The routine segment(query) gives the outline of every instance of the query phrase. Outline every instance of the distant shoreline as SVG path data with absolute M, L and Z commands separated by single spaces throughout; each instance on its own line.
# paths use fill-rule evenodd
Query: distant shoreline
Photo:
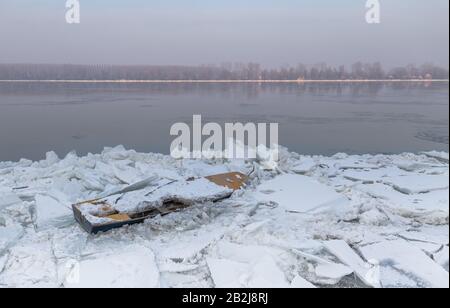
M 340 83 L 448 83 L 449 79 L 436 79 L 432 80 L 416 79 L 384 79 L 380 80 L 0 80 L 0 83 L 124 83 L 122 84 L 130 83 L 153 84 L 179 84 L 183 83 L 188 84 L 197 84 L 195 83 L 208 84 L 220 83 L 224 84 L 226 83 L 235 84 L 273 84 L 277 83 L 282 84 L 300 84 L 323 83 L 331 83 L 335 84 Z

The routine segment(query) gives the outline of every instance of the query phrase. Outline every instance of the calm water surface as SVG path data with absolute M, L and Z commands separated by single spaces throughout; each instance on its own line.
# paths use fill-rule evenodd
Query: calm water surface
M 0 161 L 27 158 L 35 160 L 43 158 L 48 150 L 53 150 L 62 156 L 74 149 L 80 154 L 100 152 L 105 146 L 124 145 L 139 151 L 168 153 L 173 138 L 169 134 L 170 126 L 177 121 L 192 123 L 192 114 L 201 114 L 205 122 L 280 122 L 280 142 L 291 150 L 304 154 L 319 154 L 330 155 L 338 152 L 357 153 L 386 153 L 417 152 L 425 150 L 449 150 L 449 92 L 448 83 L 427 85 L 421 84 L 356 84 L 352 85 L 326 84 L 263 84 L 60 84 L 0 83 Z

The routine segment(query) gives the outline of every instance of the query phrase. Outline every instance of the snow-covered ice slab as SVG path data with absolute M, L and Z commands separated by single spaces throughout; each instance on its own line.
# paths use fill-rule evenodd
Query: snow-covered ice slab
M 268 255 L 274 258 L 277 258 L 286 252 L 278 248 L 270 247 L 266 246 L 250 245 L 243 245 L 222 241 L 217 244 L 217 250 L 219 254 L 221 259 L 227 259 L 239 262 L 252 263 L 259 259 L 263 256 Z
M 47 195 L 36 195 L 36 224 L 38 229 L 42 230 L 53 227 L 64 227 L 69 225 L 74 222 L 73 214 L 68 204 L 66 206 L 54 198 Z
M 12 225 L 10 226 L 4 227 L 0 227 L 0 254 L 10 246 L 10 245 L 15 243 L 24 233 L 24 232 L 23 228 L 19 225 Z
M 431 151 L 429 152 L 423 152 L 423 154 L 427 156 L 438 160 L 448 164 L 449 162 L 449 153 L 445 152 Z
M 449 177 L 442 175 L 431 175 L 415 174 L 417 175 L 398 176 L 387 178 L 384 182 L 391 185 L 396 189 L 401 192 L 407 194 L 419 194 L 431 192 L 439 190 L 445 190 L 449 188 Z
M 345 196 L 338 193 L 331 188 L 309 177 L 299 175 L 285 174 L 264 183 L 259 186 L 255 195 L 256 199 L 260 202 L 274 202 L 288 211 L 295 212 L 304 213 L 330 206 L 335 206 L 337 207 L 347 205 L 349 201 Z
M 29 238 L 25 241 L 18 244 L 10 248 L 8 258 L 4 266 L 3 271 L 0 276 L 0 284 L 12 288 L 28 288 L 33 287 L 53 288 L 58 287 L 56 266 L 54 258 L 52 254 L 51 245 L 50 241 L 48 241 L 48 237 L 42 236 L 38 237 Z
M 391 177 L 399 176 L 408 175 L 408 173 L 396 167 L 387 167 L 385 168 L 376 169 L 367 171 L 368 170 L 347 170 L 342 173 L 342 176 L 347 179 L 353 181 L 359 181 L 365 183 L 375 183 L 382 182 L 387 179 Z
M 444 226 L 438 227 L 434 226 L 433 228 L 427 227 L 423 227 L 417 230 L 407 231 L 400 233 L 401 237 L 409 241 L 413 241 L 431 243 L 436 244 L 440 246 L 449 246 L 449 230 L 448 226 Z
M 87 259 L 81 261 L 79 265 L 75 265 L 69 274 L 64 286 L 70 288 L 155 288 L 160 286 L 160 274 L 155 261 L 155 257 L 152 251 L 145 247 L 138 245 L 131 245 L 133 246 L 123 247 L 119 250 L 97 255 L 91 256 Z
M 10 206 L 21 203 L 22 201 L 15 193 L 10 190 L 0 188 L 0 210 L 2 210 Z
M 176 236 L 167 244 L 159 248 L 158 258 L 161 259 L 184 260 L 184 261 L 193 259 L 203 250 L 215 241 L 219 240 L 223 235 L 226 230 L 218 227 L 213 229 L 207 228 L 197 231 L 197 230 L 180 233 Z
M 317 162 L 312 158 L 307 157 L 309 158 L 303 158 L 291 168 L 292 172 L 299 174 L 305 174 L 311 171 L 317 166 Z
M 433 259 L 440 265 L 448 272 L 449 270 L 449 248 L 448 246 L 444 246 L 442 249 L 433 255 Z
M 358 190 L 364 192 L 375 198 L 384 200 L 388 202 L 393 210 L 397 212 L 414 213 L 418 214 L 425 213 L 425 214 L 434 211 L 441 211 L 448 214 L 449 210 L 449 197 L 448 190 L 440 190 L 422 194 L 407 195 L 399 191 L 388 185 L 377 183 L 375 184 L 360 185 L 355 188 Z
M 283 272 L 279 268 L 271 256 L 267 255 L 259 258 L 259 260 L 252 264 L 239 262 L 223 259 L 208 258 L 207 263 L 216 288 L 286 288 L 290 287 Z
M 363 281 L 366 285 L 377 288 L 380 287 L 380 282 L 372 280 L 373 276 L 371 274 L 372 266 L 364 261 L 361 257 L 357 255 L 355 251 L 344 241 L 340 240 L 333 241 L 328 241 L 324 243 L 324 244 L 328 251 L 334 255 L 342 262 L 351 268 L 361 281 Z
M 5 256 L 0 256 L 0 273 L 2 272 L 6 264 L 8 257 L 8 255 L 3 255 Z
M 315 269 L 315 273 L 317 277 L 322 283 L 327 284 L 334 285 L 338 283 L 345 277 L 350 275 L 354 273 L 353 269 L 347 266 L 340 264 L 330 262 L 328 263 L 318 264 Z
M 293 279 L 293 280 L 291 283 L 291 288 L 302 289 L 313 289 L 318 288 L 305 279 L 298 275 Z
M 354 169 L 358 170 L 362 170 L 379 169 L 380 167 L 381 166 L 366 162 L 364 159 L 344 159 L 344 160 L 337 163 L 336 163 L 335 167 L 336 167 L 342 170 Z
M 381 282 L 384 287 L 420 287 L 443 288 L 449 288 L 449 273 L 447 272 L 418 248 L 403 240 L 397 240 L 393 241 L 386 241 L 359 248 L 361 252 L 367 260 L 378 260 L 381 266 Z
M 290 287 L 284 274 L 275 262 L 285 252 L 281 249 L 264 246 L 250 245 L 241 245 L 223 241 L 218 243 L 217 248 L 218 258 L 208 258 L 208 265 L 216 287 L 226 287 L 253 288 L 265 287 L 281 288 Z

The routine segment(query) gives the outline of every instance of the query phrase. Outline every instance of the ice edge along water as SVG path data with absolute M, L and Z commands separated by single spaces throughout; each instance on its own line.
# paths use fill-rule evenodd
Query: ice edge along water
M 223 160 L 218 161 L 196 160 L 175 160 L 165 155 L 140 153 L 118 147 L 105 149 L 101 154 L 78 157 L 74 152 L 61 159 L 51 152 L 43 161 L 0 162 L 0 287 L 65 287 L 101 286 L 106 287 L 320 287 L 329 285 L 359 287 L 448 287 L 448 214 L 449 210 L 448 191 L 448 153 L 432 152 L 417 154 L 350 156 L 342 153 L 331 157 L 298 155 L 282 148 L 277 171 L 264 170 L 265 161 Z M 252 177 L 247 189 L 236 192 L 230 199 L 214 204 L 199 203 L 190 208 L 174 214 L 149 220 L 142 224 L 90 237 L 75 224 L 70 208 L 71 203 L 146 187 L 162 181 L 187 179 L 232 171 L 249 173 L 253 170 Z M 134 191 L 132 200 L 139 201 L 142 195 Z

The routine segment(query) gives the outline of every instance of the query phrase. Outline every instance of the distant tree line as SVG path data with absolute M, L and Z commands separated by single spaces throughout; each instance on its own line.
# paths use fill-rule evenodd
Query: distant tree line
M 323 63 L 311 66 L 300 64 L 294 67 L 287 66 L 276 69 L 263 68 L 259 63 L 243 63 L 215 65 L 189 66 L 142 66 L 96 65 L 22 64 L 0 64 L 0 80 L 367 80 L 390 79 L 449 79 L 449 70 L 432 64 L 426 64 L 419 66 L 411 65 L 385 70 L 380 63 L 366 63 L 358 62 L 349 67 L 343 66 L 335 67 Z

